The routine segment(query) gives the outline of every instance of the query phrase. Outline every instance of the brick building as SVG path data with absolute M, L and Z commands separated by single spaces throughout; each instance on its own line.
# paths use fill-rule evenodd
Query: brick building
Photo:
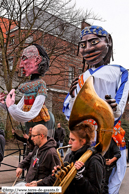
M 49 70 L 43 78 L 47 85 L 48 93 L 48 97 L 46 100 L 46 104 L 49 109 L 54 113 L 58 112 L 62 112 L 63 104 L 65 98 L 69 90 L 69 87 L 73 78 L 81 74 L 82 70 L 82 58 L 79 56 L 77 56 L 78 45 L 80 32 L 85 26 L 89 26 L 90 25 L 83 20 L 81 24 L 81 29 L 75 26 L 51 15 L 50 13 L 44 12 L 43 15 L 36 20 L 34 25 L 31 30 L 30 34 L 26 39 L 23 45 L 25 47 L 30 44 L 35 43 L 43 46 L 46 50 L 50 58 L 50 66 Z M 8 50 L 11 51 L 18 44 L 19 38 L 19 32 L 18 27 L 13 25 L 13 27 L 10 32 L 10 40 L 8 44 Z M 23 38 L 28 32 L 23 24 L 27 24 L 25 17 L 22 22 L 21 31 Z M 17 66 L 18 78 L 14 83 L 13 84 L 14 88 L 22 78 L 24 76 Z M 9 57 L 10 65 L 10 69 L 12 68 L 14 61 L 16 57 L 16 53 L 12 53 L 11 57 Z M 129 120 L 129 104 L 127 104 L 123 118 Z M 33 14 L 30 10 L 29 16 L 30 20 Z M 43 23 L 43 19 L 46 21 Z M 49 21 L 50 25 L 47 25 Z M 53 52 L 53 48 L 55 49 Z
M 30 34 L 26 39 L 23 45 L 24 48 L 33 43 L 36 43 L 44 47 L 48 54 L 50 58 L 50 67 L 48 71 L 43 78 L 47 85 L 48 93 L 48 97 L 46 100 L 46 104 L 49 109 L 53 112 L 62 112 L 63 104 L 65 98 L 69 90 L 69 87 L 73 78 L 81 74 L 82 70 L 82 60 L 80 56 L 77 56 L 77 52 L 80 33 L 81 29 L 71 24 L 53 16 L 50 13 L 44 12 L 44 17 L 40 17 L 36 20 L 34 25 L 31 30 Z M 13 69 L 13 65 L 15 60 L 17 56 L 17 52 L 13 52 L 13 50 L 18 43 L 19 39 L 19 30 L 17 26 L 13 26 L 10 32 L 10 40 L 8 44 L 8 51 L 12 53 L 8 60 L 9 60 L 10 70 Z M 17 78 L 13 82 L 14 89 L 18 84 L 19 80 L 23 79 L 23 74 L 17 64 L 16 74 L 15 78 Z M 23 24 L 27 24 L 25 17 L 22 22 L 21 33 L 23 37 L 29 32 Z M 87 25 L 88 26 L 90 25 L 82 20 L 82 28 Z M 50 25 L 43 23 L 43 19 L 48 22 L 48 21 L 52 24 Z M 30 20 L 33 14 L 30 10 L 29 16 Z M 41 20 L 43 24 L 40 25 Z M 55 49 L 52 53 L 53 47 Z

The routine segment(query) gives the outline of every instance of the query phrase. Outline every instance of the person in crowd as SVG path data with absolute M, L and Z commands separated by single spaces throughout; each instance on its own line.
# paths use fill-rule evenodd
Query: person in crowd
M 110 176 L 112 172 L 113 169 L 115 169 L 117 160 L 121 157 L 120 149 L 119 148 L 113 138 L 112 137 L 111 142 L 109 148 L 105 154 L 104 157 L 106 161 L 106 181 L 107 185 L 109 184 L 110 180 Z
M 1 163 L 4 157 L 4 153 L 5 143 L 5 135 L 3 130 L 1 128 L 0 131 L 0 163 Z
M 81 32 L 80 39 L 80 41 L 78 45 L 79 51 L 83 58 L 83 70 L 85 69 L 85 63 L 87 64 L 87 68 L 85 72 L 83 71 L 83 72 L 79 77 L 74 79 L 71 85 L 69 93 L 66 97 L 64 104 L 63 111 L 66 116 L 67 119 L 69 119 L 73 105 L 77 95 L 79 92 L 84 83 L 87 79 L 88 77 L 93 76 L 94 78 L 94 88 L 98 96 L 107 102 L 111 107 L 113 111 L 114 115 L 114 127 L 120 119 L 124 111 L 126 104 L 128 96 L 129 81 L 128 78 L 128 70 L 119 65 L 112 64 L 111 66 L 110 62 L 112 57 L 113 59 L 113 43 L 111 35 L 104 29 L 102 27 L 93 25 L 94 26 L 89 26 L 84 28 Z M 120 172 L 123 172 L 122 168 L 124 167 L 120 164 Z M 123 178 L 122 178 L 119 183 L 119 187 L 121 183 L 122 182 Z
M 54 139 L 56 140 L 57 144 L 58 147 L 62 147 L 63 145 L 63 141 L 65 137 L 65 129 L 62 128 L 60 122 L 59 124 L 58 122 L 57 127 L 55 131 L 55 134 Z M 63 149 L 60 149 L 59 151 L 61 155 L 61 157 L 64 157 L 64 154 Z
M 91 194 L 100 194 L 102 190 L 102 184 L 104 169 L 103 157 L 98 153 L 93 154 L 85 163 L 78 161 L 81 156 L 89 149 L 90 149 L 92 140 L 93 140 L 95 135 L 94 131 L 94 127 L 90 124 L 89 124 L 82 122 L 78 124 L 77 124 L 70 133 L 69 138 L 69 145 L 71 145 L 71 152 L 70 152 L 65 156 L 64 160 L 64 164 L 72 163 L 73 162 L 77 171 L 77 173 L 73 180 L 70 184 L 65 192 L 65 194 L 86 194 L 84 193 Z M 55 165 L 53 172 L 53 177 L 57 168 Z
M 33 141 L 35 145 L 33 152 L 29 153 L 28 156 L 25 157 L 23 161 L 19 163 L 18 167 L 16 170 L 16 176 L 19 177 L 24 169 L 28 168 L 28 171 L 25 179 L 28 184 L 26 185 L 29 186 L 52 186 L 55 180 L 55 178 L 51 176 L 52 172 L 52 168 L 53 169 L 55 165 L 60 165 L 60 161 L 57 153 L 55 147 L 56 147 L 56 143 L 54 139 L 47 136 L 48 131 L 46 127 L 44 125 L 40 124 L 39 124 L 32 128 L 31 138 Z M 37 181 L 40 180 L 39 182 Z
M 32 128 L 29 129 L 29 134 L 25 134 L 27 133 L 23 134 L 23 137 L 19 136 L 15 131 L 16 130 L 12 129 L 12 133 L 15 138 L 20 141 L 27 144 L 26 148 L 25 155 L 28 155 L 29 152 L 33 151 L 34 147 L 34 143 L 31 139 L 31 136 Z

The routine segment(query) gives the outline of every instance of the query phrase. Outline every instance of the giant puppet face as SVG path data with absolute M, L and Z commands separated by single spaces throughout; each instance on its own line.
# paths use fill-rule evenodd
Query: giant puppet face
M 95 26 L 90 26 L 92 27 L 87 27 L 82 31 L 81 40 L 79 43 L 79 47 L 81 55 L 82 55 L 86 62 L 89 66 L 93 66 L 98 67 L 104 64 L 104 59 L 107 54 L 109 50 L 109 47 L 110 43 L 111 42 L 107 41 L 108 34 L 103 28 Z
M 29 76 L 33 74 L 37 74 L 38 72 L 38 64 L 42 61 L 42 57 L 40 56 L 37 48 L 33 45 L 30 46 L 24 49 L 21 59 L 20 66 L 21 69 L 22 67 L 25 74 L 25 76 Z

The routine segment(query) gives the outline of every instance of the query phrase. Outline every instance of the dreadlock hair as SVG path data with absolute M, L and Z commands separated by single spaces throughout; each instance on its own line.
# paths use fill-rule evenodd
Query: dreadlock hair
M 104 59 L 104 65 L 106 65 L 110 63 L 111 57 L 113 62 L 114 61 L 113 54 L 113 42 L 112 38 L 110 34 L 109 34 L 105 37 L 106 39 L 106 41 L 109 47 L 108 53 L 107 54 Z M 111 44 L 108 44 L 110 40 Z

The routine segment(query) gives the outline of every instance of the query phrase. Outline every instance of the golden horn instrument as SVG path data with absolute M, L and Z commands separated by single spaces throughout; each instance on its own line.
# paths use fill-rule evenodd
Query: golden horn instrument
M 59 153 L 59 151 L 60 149 L 71 148 L 71 145 L 66 145 L 68 146 L 65 146 L 57 148 L 57 153 L 58 155 L 62 166 L 64 167 L 64 164 Z
M 96 148 L 99 153 L 100 151 L 102 155 L 106 152 L 110 144 L 111 139 L 113 131 L 114 121 L 114 117 L 113 112 L 111 108 L 106 101 L 102 100 L 97 94 L 94 89 L 93 82 L 93 76 L 90 76 L 86 81 L 81 89 L 78 94 L 75 100 L 71 113 L 69 123 L 69 128 L 72 132 L 74 126 L 85 120 L 90 119 L 94 119 L 97 123 L 98 127 L 97 132 L 97 145 L 94 147 Z M 62 194 L 63 194 L 75 176 L 77 172 L 76 168 L 73 166 L 71 169 L 63 179 L 58 186 L 62 186 Z M 93 153 L 92 148 L 91 150 L 87 150 L 79 159 L 79 161 L 81 161 L 85 163 L 88 159 Z

